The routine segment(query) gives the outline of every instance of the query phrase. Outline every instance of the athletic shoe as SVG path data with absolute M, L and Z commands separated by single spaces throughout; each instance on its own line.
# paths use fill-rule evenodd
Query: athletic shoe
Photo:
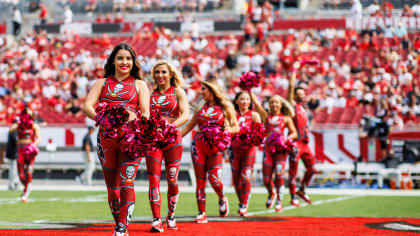
M 277 199 L 276 201 L 275 210 L 277 212 L 282 212 L 283 210 L 281 200 Z
M 159 232 L 164 232 L 163 228 L 163 224 L 160 218 L 155 218 L 152 223 L 152 229 L 151 227 L 150 232 L 161 233 Z
M 266 206 L 268 209 L 272 208 L 275 202 L 276 197 L 276 193 L 274 192 L 272 192 L 269 196 L 267 202 L 266 201 Z
M 121 223 L 118 224 L 120 225 L 115 226 L 114 229 L 113 236 L 129 236 L 128 231 L 125 226 Z
M 220 217 L 226 217 L 228 215 L 229 211 L 229 206 L 227 197 L 226 196 L 220 199 L 219 200 L 219 213 Z
M 309 204 L 313 204 L 312 203 L 308 195 L 303 191 L 299 190 L 296 194 L 296 195 Z
M 28 198 L 31 191 L 31 184 L 28 184 L 26 188 L 26 191 L 24 191 L 21 197 L 21 201 L 25 203 L 28 201 Z
M 248 211 L 246 206 L 241 204 L 240 205 L 238 211 L 239 216 L 244 217 L 248 216 Z
M 290 203 L 291 205 L 296 207 L 300 207 L 300 205 L 299 200 L 295 199 L 292 199 Z
M 204 212 L 200 212 L 197 216 L 194 222 L 197 223 L 208 223 L 207 216 L 206 218 L 206 213 Z
M 169 214 L 166 218 L 166 225 L 168 230 L 176 230 L 178 229 L 176 225 L 176 221 L 175 214 L 172 214 L 170 217 Z

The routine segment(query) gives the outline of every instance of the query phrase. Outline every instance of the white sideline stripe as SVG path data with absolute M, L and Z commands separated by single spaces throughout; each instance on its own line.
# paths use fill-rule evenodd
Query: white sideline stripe
M 325 195 L 354 195 L 361 196 L 359 195 L 370 196 L 420 196 L 420 190 L 403 190 L 381 189 L 337 189 L 315 188 L 307 188 L 306 190 L 308 194 Z M 100 185 L 99 184 L 92 186 L 83 186 L 75 184 L 62 183 L 61 185 L 59 181 L 55 181 L 54 184 L 40 184 L 34 183 L 32 186 L 32 190 L 52 191 L 102 191 L 106 192 L 106 187 L 104 183 Z M 147 192 L 149 191 L 147 183 L 139 183 L 135 187 L 136 192 Z M 195 193 L 195 186 L 179 186 L 181 193 Z M 252 187 L 252 193 L 257 194 L 267 194 L 266 188 L 262 187 Z M 229 193 L 236 193 L 233 187 L 228 187 L 224 186 L 224 192 Z M 161 192 L 167 192 L 167 187 L 162 180 Z M 7 190 L 7 184 L 3 185 L 0 185 L 0 190 Z M 214 192 L 210 187 L 205 190 L 209 193 Z M 288 192 L 287 187 L 285 192 Z M 1 203 L 1 197 L 0 200 Z
M 312 203 L 312 205 L 320 205 L 328 203 L 337 202 L 351 199 L 361 197 L 363 196 L 342 196 L 344 197 L 340 197 L 324 200 L 319 200 Z M 297 209 L 308 206 L 311 204 L 303 203 L 299 206 L 301 207 L 290 206 L 284 207 L 282 212 L 290 210 Z M 275 211 L 274 209 L 270 209 L 270 210 L 261 211 L 253 212 L 249 212 L 248 215 L 251 216 L 259 214 L 272 213 L 276 212 Z M 279 213 L 281 213 L 280 211 Z
M 53 197 L 55 198 L 50 198 L 42 199 L 44 198 L 39 199 L 35 198 L 36 199 L 32 198 L 29 197 L 28 202 L 53 202 L 58 201 L 71 202 L 69 203 L 76 202 L 101 202 L 105 200 L 106 200 L 107 194 L 101 194 L 97 195 L 92 195 L 83 197 L 75 198 L 71 198 L 67 197 L 61 198 Z M 18 198 L 3 198 L 5 199 L 0 199 L 0 205 L 13 204 L 20 203 L 22 199 Z

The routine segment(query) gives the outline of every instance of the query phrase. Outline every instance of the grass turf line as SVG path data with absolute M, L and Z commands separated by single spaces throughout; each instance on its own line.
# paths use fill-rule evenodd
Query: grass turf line
M 18 201 L 14 203 L 8 203 L 12 199 L 18 199 L 21 193 L 17 191 L 0 191 L 0 221 L 17 222 L 31 222 L 37 220 L 46 220 L 53 222 L 85 221 L 94 220 L 107 220 L 112 221 L 107 202 L 106 192 L 101 191 L 97 192 L 73 191 L 75 192 L 63 191 L 32 191 L 30 198 L 33 202 L 29 202 L 25 204 Z M 365 196 L 361 197 L 349 199 L 338 202 L 327 203 L 319 205 L 293 209 L 282 213 L 272 213 L 258 214 L 262 216 L 290 216 L 349 217 L 353 216 L 370 217 L 387 217 L 420 218 L 420 204 L 418 204 L 418 197 Z M 197 214 L 197 207 L 194 193 L 180 193 L 179 201 L 177 206 L 176 215 L 182 215 L 193 216 Z M 136 206 L 133 216 L 151 216 L 150 206 L 147 193 L 136 193 Z M 265 210 L 266 194 L 252 194 L 249 208 L 249 212 L 255 212 Z M 207 214 L 210 216 L 217 216 L 218 212 L 217 195 L 211 192 L 207 194 Z M 237 216 L 238 202 L 236 194 L 227 194 L 229 199 L 230 211 L 230 216 Z M 330 199 L 338 197 L 337 195 L 310 195 L 313 201 Z M 161 210 L 162 218 L 166 216 L 167 209 L 166 194 L 163 193 L 161 197 L 162 201 L 162 206 Z M 288 206 L 290 202 L 289 196 L 285 196 L 283 200 L 283 206 Z M 89 199 L 89 202 L 77 201 L 85 198 Z

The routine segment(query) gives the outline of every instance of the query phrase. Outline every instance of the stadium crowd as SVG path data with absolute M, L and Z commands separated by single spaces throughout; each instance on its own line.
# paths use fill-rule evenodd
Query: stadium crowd
M 298 75 L 298 84 L 307 90 L 309 96 L 308 107 L 315 113 L 321 110 L 331 112 L 334 107 L 346 107 L 369 106 L 373 107 L 377 116 L 393 117 L 392 123 L 400 127 L 418 122 L 420 111 L 419 66 L 420 34 L 410 33 L 401 25 L 395 28 L 379 28 L 358 32 L 354 30 L 334 29 L 303 31 L 290 30 L 286 34 L 268 33 L 268 28 L 260 29 L 261 22 L 252 23 L 248 20 L 244 28 L 244 36 L 236 35 L 201 35 L 197 32 L 175 34 L 164 28 L 143 29 L 134 33 L 132 37 L 113 38 L 106 36 L 88 39 L 90 44 L 78 45 L 87 39 L 68 32 L 62 35 L 52 36 L 44 32 L 32 32 L 18 41 L 7 46 L 0 61 L 0 124 L 9 124 L 13 121 L 15 114 L 27 104 L 45 120 L 52 123 L 83 123 L 84 119 L 80 111 L 80 105 L 84 100 L 87 90 L 94 80 L 103 76 L 102 68 L 106 57 L 115 42 L 122 40 L 137 42 L 144 40 L 152 43 L 156 50 L 146 54 L 138 50 L 140 62 L 145 73 L 149 73 L 152 65 L 159 59 L 168 59 L 177 67 L 181 69 L 188 84 L 187 93 L 190 101 L 196 102 L 200 81 L 213 76 L 221 81 L 231 97 L 238 91 L 238 77 L 243 73 L 249 71 L 257 72 L 262 78 L 262 87 L 254 91 L 265 99 L 276 93 L 285 96 L 288 85 L 290 69 L 293 62 L 315 60 L 320 63 L 305 65 Z M 41 103 L 49 105 L 41 107 Z

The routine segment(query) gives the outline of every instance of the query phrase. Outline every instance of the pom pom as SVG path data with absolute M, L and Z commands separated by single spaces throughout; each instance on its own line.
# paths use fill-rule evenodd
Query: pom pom
M 150 118 L 140 117 L 128 122 L 127 127 L 126 133 L 123 138 L 120 142 L 120 147 L 123 153 L 134 159 L 139 158 L 145 156 L 148 152 L 156 150 L 156 146 L 160 148 L 168 144 L 172 144 L 176 141 L 177 133 L 175 125 L 171 124 L 165 119 L 162 118 L 159 110 L 155 109 L 151 109 Z
M 96 120 L 95 126 L 101 126 L 101 133 L 100 131 L 101 138 L 114 138 L 118 136 L 121 127 L 127 122 L 129 118 L 129 114 L 124 107 L 120 106 L 111 106 L 106 103 L 100 103 L 95 110 L 96 111 L 95 122 Z
M 224 127 L 213 121 L 209 121 L 207 124 L 200 126 L 200 128 L 202 132 L 198 134 L 198 138 L 199 138 L 208 145 L 213 146 L 219 151 L 224 151 L 230 145 L 231 141 L 231 137 L 229 133 L 225 130 L 224 131 Z
M 282 152 L 286 152 L 291 153 L 293 152 L 296 145 L 294 141 L 288 137 L 285 137 L 282 133 L 274 132 L 273 132 L 267 140 L 267 143 L 266 148 L 267 146 L 269 152 L 273 154 L 275 153 Z
M 239 148 L 247 149 L 251 148 L 253 146 L 257 146 L 261 145 L 264 141 L 266 135 L 266 131 L 264 125 L 261 123 L 254 122 L 250 123 L 241 123 L 240 130 L 240 132 L 234 136 L 234 142 L 232 142 L 232 143 L 235 148 Z
M 23 151 L 24 155 L 31 156 L 35 156 L 39 153 L 39 149 L 35 144 L 31 143 L 32 144 L 29 144 L 25 146 Z
M 154 148 L 153 137 L 153 136 L 146 135 L 147 130 L 151 129 L 148 119 L 144 117 L 140 117 L 140 118 L 132 120 L 127 123 L 127 128 L 126 132 L 124 136 L 120 142 L 120 147 L 121 151 L 133 159 L 144 157 L 148 152 L 153 150 Z
M 319 60 L 302 60 L 301 63 L 303 66 L 304 64 L 311 65 L 318 65 L 319 64 Z
M 177 133 L 176 126 L 173 124 L 169 123 L 169 121 L 161 117 L 161 110 L 153 107 L 152 109 L 151 107 L 151 121 L 155 123 L 156 125 L 156 134 L 158 137 L 158 141 L 156 141 L 156 146 L 160 148 L 162 148 L 167 145 L 175 143 L 177 137 Z
M 245 72 L 240 78 L 239 87 L 244 90 L 246 91 L 250 91 L 253 87 L 258 87 L 260 84 L 260 77 L 256 74 L 253 72 Z

